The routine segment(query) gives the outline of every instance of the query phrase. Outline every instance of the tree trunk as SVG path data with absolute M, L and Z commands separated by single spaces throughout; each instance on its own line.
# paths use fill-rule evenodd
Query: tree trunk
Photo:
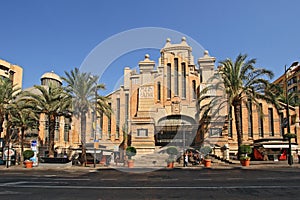
M 237 135 L 238 145 L 238 160 L 240 156 L 239 147 L 241 146 L 242 142 L 242 135 L 243 137 L 241 126 L 241 103 L 240 101 L 235 103 L 234 102 L 234 107 L 235 123 Z
M 82 157 L 84 161 L 84 165 L 85 167 L 87 162 L 86 157 L 86 113 L 81 113 L 81 136 L 82 152 Z
M 3 128 L 4 118 L 1 112 L 0 115 L 0 138 L 2 138 L 1 135 L 2 137 Z
M 22 164 L 24 160 L 23 156 L 24 148 L 24 136 L 25 130 L 23 126 L 21 129 L 21 145 L 20 160 Z
M 49 157 L 54 157 L 54 142 L 55 128 L 55 124 L 56 120 L 54 115 L 52 113 L 51 116 L 50 114 L 48 118 L 49 122 Z

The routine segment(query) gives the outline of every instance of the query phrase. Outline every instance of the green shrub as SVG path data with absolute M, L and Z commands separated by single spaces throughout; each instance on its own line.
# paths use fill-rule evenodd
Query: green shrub
M 34 152 L 31 150 L 25 150 L 23 153 L 24 160 L 28 160 L 32 157 L 34 156 Z
M 172 146 L 171 146 L 166 149 L 166 153 L 169 155 L 177 155 L 178 153 L 178 149 L 176 147 Z
M 137 154 L 135 153 L 137 152 L 135 147 L 129 146 L 126 148 L 126 154 L 128 157 L 128 159 L 130 159 Z
M 239 152 L 242 154 L 251 154 L 252 153 L 252 149 L 250 145 L 241 145 L 239 148 Z

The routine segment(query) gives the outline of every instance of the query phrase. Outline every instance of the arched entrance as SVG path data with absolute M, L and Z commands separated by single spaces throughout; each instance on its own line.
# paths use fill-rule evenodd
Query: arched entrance
M 198 125 L 194 119 L 190 117 L 182 115 L 171 115 L 162 118 L 158 120 L 157 124 L 155 127 L 155 145 L 158 146 L 164 146 L 168 145 L 182 147 L 183 149 L 188 148 L 188 147 L 193 145 L 196 134 L 197 133 Z

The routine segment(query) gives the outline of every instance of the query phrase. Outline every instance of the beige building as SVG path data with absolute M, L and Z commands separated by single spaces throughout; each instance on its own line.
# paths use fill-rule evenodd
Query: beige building
M 228 107 L 225 106 L 218 110 L 218 115 L 210 118 L 209 121 L 203 119 L 197 113 L 197 94 L 204 88 L 209 85 L 216 84 L 209 79 L 218 71 L 215 67 L 215 58 L 210 56 L 207 50 L 203 56 L 197 59 L 196 65 L 192 54 L 192 49 L 187 43 L 184 37 L 181 42 L 177 44 L 171 43 L 170 39 L 167 40 L 164 46 L 161 50 L 161 54 L 157 65 L 147 54 L 143 60 L 139 62 L 138 70 L 128 68 L 127 66 L 124 70 L 124 82 L 119 89 L 113 92 L 109 96 L 111 99 L 110 105 L 114 111 L 111 118 L 104 117 L 100 123 L 100 130 L 97 134 L 100 144 L 109 149 L 117 151 L 119 147 L 125 139 L 124 135 L 128 134 L 129 144 L 137 148 L 138 154 L 144 154 L 153 152 L 167 145 L 177 146 L 182 149 L 192 147 L 198 148 L 204 144 L 212 146 L 216 155 L 224 156 L 224 150 L 227 150 L 227 156 L 236 154 L 237 150 L 237 140 L 234 119 L 227 121 Z M 242 118 L 243 143 L 259 147 L 268 144 L 274 144 L 277 150 L 285 147 L 286 141 L 283 140 L 283 134 L 287 132 L 283 126 L 286 114 L 285 110 L 278 112 L 273 106 L 261 101 L 260 107 L 250 106 L 251 111 L 247 109 L 247 105 L 242 105 Z M 291 128 L 292 132 L 299 134 L 299 108 L 291 107 L 290 111 Z M 293 141 L 293 147 L 295 151 L 298 148 L 297 141 Z M 222 91 L 215 91 L 215 94 L 222 93 Z M 264 115 L 259 114 L 261 109 Z
M 20 66 L 13 64 L 10 63 L 4 60 L 0 59 L 0 76 L 3 77 L 9 78 L 18 88 L 22 88 L 22 84 L 23 70 Z

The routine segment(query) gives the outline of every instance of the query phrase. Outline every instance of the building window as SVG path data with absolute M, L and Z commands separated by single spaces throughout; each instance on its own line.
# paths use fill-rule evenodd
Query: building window
M 248 137 L 252 138 L 253 136 L 253 120 L 252 111 L 253 113 L 252 107 L 252 103 L 249 99 L 248 101 Z
M 263 117 L 264 119 L 263 112 L 263 108 L 262 103 L 260 103 L 258 109 L 258 123 L 259 135 L 260 137 L 264 137 L 263 122 Z
M 232 130 L 233 126 L 232 121 L 233 121 L 232 118 L 232 108 L 233 107 L 229 106 L 229 117 L 228 115 L 229 120 L 228 133 L 228 137 L 232 138 Z
M 108 138 L 106 139 L 111 139 L 111 124 L 112 120 L 111 122 L 112 118 L 110 113 L 109 115 L 108 120 Z M 111 103 L 108 103 L 110 108 L 111 108 Z
M 269 128 L 270 136 L 274 136 L 274 121 L 273 112 L 273 108 L 268 108 L 268 114 L 269 124 Z
M 148 129 L 138 129 L 137 132 L 137 136 L 140 137 L 147 137 L 148 135 Z
M 169 62 L 167 65 L 167 98 L 170 99 L 171 97 L 171 65 Z
M 222 129 L 220 128 L 210 128 L 209 135 L 211 137 L 218 137 L 222 136 Z
M 69 137 L 70 123 L 70 119 L 69 118 L 65 118 L 64 123 L 64 142 L 68 142 L 69 141 Z
M 116 121 L 116 139 L 119 139 L 120 133 L 120 127 L 119 129 L 120 125 L 120 98 L 117 98 L 117 106 Z
M 284 126 L 285 128 L 284 119 L 284 114 L 282 112 L 279 114 L 280 122 L 280 136 L 283 136 L 284 134 Z
M 196 99 L 196 82 L 194 79 L 192 82 L 192 91 L 193 99 Z
M 157 100 L 160 101 L 161 99 L 161 84 L 159 81 L 157 84 Z
M 178 84 L 179 86 L 178 82 L 179 82 L 178 78 L 179 80 L 178 71 L 178 58 L 175 58 L 174 61 L 174 76 L 175 74 L 174 79 L 174 87 L 175 95 L 178 96 L 179 94 L 179 89 Z
M 127 128 L 128 126 L 128 122 L 129 116 L 128 118 L 129 114 L 129 95 L 127 92 L 125 95 L 125 124 Z
M 57 115 L 55 118 L 55 136 L 54 137 L 55 141 L 59 141 L 59 118 Z
M 186 67 L 185 63 L 183 63 L 181 64 L 182 68 L 182 98 L 184 98 L 185 100 L 186 96 Z

